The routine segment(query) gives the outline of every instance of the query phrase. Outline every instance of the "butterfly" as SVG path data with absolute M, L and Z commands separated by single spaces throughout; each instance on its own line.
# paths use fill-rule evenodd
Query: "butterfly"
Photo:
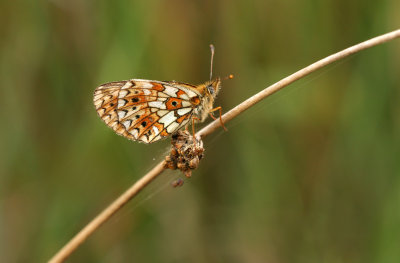
M 210 81 L 199 85 L 194 85 L 172 81 L 163 81 L 139 79 L 112 82 L 101 85 L 95 89 L 94 96 L 94 104 L 99 117 L 111 128 L 118 134 L 132 140 L 147 143 L 152 143 L 157 141 L 170 135 L 184 127 L 187 128 L 191 123 L 194 128 L 194 121 L 203 122 L 209 114 L 214 120 L 216 119 L 211 113 L 219 110 L 221 125 L 225 128 L 221 120 L 222 111 L 221 107 L 213 108 L 214 101 L 221 88 L 221 78 L 212 79 L 212 70 L 214 51 L 213 45 L 210 45 L 211 51 L 211 60 Z M 231 74 L 228 78 L 233 78 Z

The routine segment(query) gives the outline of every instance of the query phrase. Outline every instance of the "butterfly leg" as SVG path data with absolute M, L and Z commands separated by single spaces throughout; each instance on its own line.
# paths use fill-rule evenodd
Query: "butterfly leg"
M 195 125 L 195 120 L 199 120 L 200 122 L 200 119 L 196 117 L 192 117 L 192 127 L 193 137 L 194 143 L 196 141 L 195 134 L 195 130 L 194 123 Z
M 213 108 L 215 109 L 210 110 L 209 114 L 211 118 L 213 118 L 215 121 L 217 118 L 213 116 L 212 112 L 217 111 L 219 111 L 219 118 L 221 125 L 226 132 L 227 130 L 227 129 L 224 125 L 223 121 L 222 120 L 222 107 L 218 106 L 220 107 Z

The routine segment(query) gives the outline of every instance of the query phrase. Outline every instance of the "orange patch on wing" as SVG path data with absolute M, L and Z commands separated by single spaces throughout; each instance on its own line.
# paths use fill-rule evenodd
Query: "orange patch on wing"
M 179 90 L 176 94 L 178 98 L 181 98 L 182 95 L 186 94 L 183 90 Z
M 129 97 L 133 96 L 132 95 L 132 94 L 137 96 L 139 95 L 144 96 L 157 96 L 157 91 L 153 90 L 146 90 L 146 93 L 144 91 L 144 89 L 131 89 L 130 91 L 128 90 L 130 92 Z M 152 94 L 146 94 L 147 93 L 149 92 Z M 128 97 L 127 95 L 126 97 Z
M 163 130 L 161 130 L 163 131 L 159 134 L 163 137 L 169 136 L 169 134 L 165 129 Z
M 189 115 L 187 114 L 186 114 L 182 116 L 176 120 L 178 123 L 182 123 L 185 119 L 187 119 Z
M 197 97 L 192 97 L 190 100 L 190 102 L 194 105 L 199 105 L 200 104 L 200 100 L 199 97 L 195 96 Z
M 147 101 L 146 103 L 142 103 L 138 104 L 130 105 L 123 106 L 118 109 L 123 110 L 128 110 L 128 115 L 125 116 L 129 116 L 132 112 L 137 112 L 143 109 L 148 108 L 148 106 Z
M 164 86 L 158 83 L 152 82 L 150 83 L 153 85 L 152 89 L 159 91 L 164 91 L 165 88 L 163 87 Z
M 152 125 L 154 126 L 160 131 L 162 131 L 164 127 L 164 125 L 158 122 L 156 122 Z
M 165 103 L 167 111 L 168 110 L 174 110 L 182 107 L 182 100 L 177 98 L 171 98 L 173 97 L 169 98 Z
M 127 102 L 123 107 L 127 107 L 139 104 L 149 102 L 147 101 L 152 101 L 156 100 L 156 97 L 148 96 L 144 96 L 138 95 L 140 96 L 132 96 L 124 98 Z
M 151 126 L 157 121 L 159 117 L 158 116 L 156 113 L 154 113 L 140 120 L 135 126 L 135 128 L 137 128 L 140 130 L 139 137 Z
M 133 120 L 134 125 L 130 126 L 129 130 L 128 130 L 129 132 L 133 130 L 134 128 L 138 128 L 139 130 L 140 131 L 142 127 L 140 124 L 145 118 L 151 114 L 151 110 L 148 108 L 144 108 L 143 110 L 139 110 L 139 111 L 129 116 L 128 118 Z

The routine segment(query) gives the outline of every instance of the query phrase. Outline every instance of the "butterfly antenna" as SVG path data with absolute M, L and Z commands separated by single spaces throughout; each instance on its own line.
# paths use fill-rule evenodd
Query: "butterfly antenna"
M 235 77 L 233 76 L 235 75 L 231 74 L 227 76 L 223 79 L 225 80 L 229 79 L 233 79 Z
M 215 48 L 214 48 L 213 44 L 210 44 L 211 54 L 211 59 L 210 74 L 210 81 L 212 80 L 213 64 L 214 52 Z

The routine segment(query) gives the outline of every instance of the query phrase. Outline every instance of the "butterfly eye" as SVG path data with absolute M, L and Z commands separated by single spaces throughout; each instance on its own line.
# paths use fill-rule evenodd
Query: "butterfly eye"
M 212 85 L 208 85 L 210 86 L 207 86 L 207 88 L 211 95 L 215 94 L 214 93 L 214 89 Z

